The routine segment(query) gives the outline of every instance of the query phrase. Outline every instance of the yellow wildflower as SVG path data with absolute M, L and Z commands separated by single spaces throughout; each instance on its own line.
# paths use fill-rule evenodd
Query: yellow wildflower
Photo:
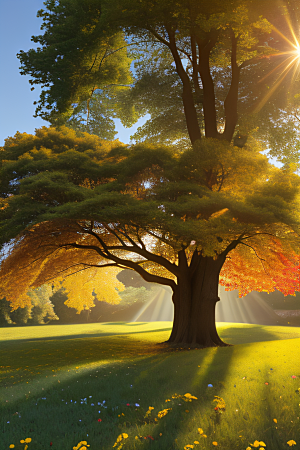
M 261 446 L 264 447 L 266 447 L 266 444 L 262 441 L 255 440 L 253 444 L 250 444 L 251 446 L 257 448 Z
M 26 438 L 25 441 L 25 443 L 29 443 L 33 440 L 30 438 Z
M 202 428 L 198 428 L 198 432 L 202 435 L 203 433 L 203 429 Z
M 276 424 L 277 423 L 277 419 L 274 418 L 273 420 Z
M 197 397 L 193 396 L 189 393 L 185 393 L 187 394 L 184 394 L 184 398 L 185 397 L 188 399 L 199 399 Z
M 214 441 L 214 442 L 211 443 L 215 446 L 219 445 L 218 444 L 218 443 Z
M 290 446 L 292 446 L 296 445 L 296 442 L 294 440 L 291 440 L 286 443 Z
M 194 444 L 198 445 L 199 443 L 199 441 L 194 441 Z
M 8 447 L 11 448 L 15 448 L 15 446 L 16 445 L 12 444 Z
M 194 448 L 194 445 L 189 445 L 191 444 L 187 445 L 184 447 L 184 450 L 186 450 Z
M 22 443 L 22 444 L 26 442 L 22 439 L 21 441 L 20 439 L 20 443 Z
M 124 439 L 128 438 L 128 434 L 126 433 L 121 433 L 118 437 L 114 445 L 112 446 L 115 447 Z M 122 446 L 122 444 L 121 444 L 119 448 L 123 447 Z
M 158 418 L 160 419 L 165 416 L 168 412 L 168 411 L 172 409 L 173 408 L 167 408 L 169 409 L 165 409 L 159 412 L 158 413 Z

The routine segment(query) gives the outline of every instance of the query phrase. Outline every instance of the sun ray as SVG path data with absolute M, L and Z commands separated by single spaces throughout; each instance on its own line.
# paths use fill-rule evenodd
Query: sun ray
M 292 26 L 290 18 L 286 15 L 285 17 L 287 22 L 287 24 L 293 40 L 289 39 L 286 35 L 273 25 L 272 26 L 273 30 L 285 41 L 286 41 L 291 49 L 285 51 L 267 55 L 268 58 L 279 57 L 285 57 L 284 60 L 271 70 L 262 78 L 258 81 L 261 83 L 275 73 L 279 73 L 277 77 L 272 85 L 268 90 L 268 91 L 254 108 L 255 113 L 259 112 L 279 87 L 288 74 L 292 73 L 291 82 L 295 79 L 296 73 L 299 72 L 300 56 L 300 43 L 297 38 L 296 34 Z

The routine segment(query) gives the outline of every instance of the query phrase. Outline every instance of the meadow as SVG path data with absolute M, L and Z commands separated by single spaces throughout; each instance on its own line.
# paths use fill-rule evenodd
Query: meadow
M 93 450 L 123 449 L 180 450 L 197 449 L 244 450 L 253 448 L 275 450 L 300 447 L 300 328 L 294 327 L 251 325 L 232 323 L 218 323 L 219 335 L 232 346 L 221 348 L 193 349 L 173 349 L 159 344 L 169 337 L 172 322 L 126 323 L 125 322 L 0 328 L 0 349 L 1 449 L 56 450 L 88 449 Z

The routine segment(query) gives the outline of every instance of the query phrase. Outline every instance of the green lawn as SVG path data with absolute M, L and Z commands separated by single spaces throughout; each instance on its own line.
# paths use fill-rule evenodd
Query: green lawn
M 87 441 L 91 450 L 105 450 L 113 448 L 118 436 L 123 435 L 114 449 L 147 449 L 160 450 L 192 448 L 201 449 L 244 450 L 248 447 L 275 450 L 300 447 L 300 328 L 220 323 L 218 329 L 220 336 L 233 346 L 223 348 L 171 350 L 158 344 L 169 338 L 171 322 L 115 323 L 0 328 L 1 352 L 0 396 L 1 402 L 1 450 L 14 444 L 16 449 L 23 449 L 28 444 L 19 441 L 29 437 L 28 450 L 72 450 L 81 441 Z M 215 401 L 217 396 L 225 400 L 225 410 L 214 409 L 223 405 Z M 266 446 L 251 447 L 256 441 L 262 441 Z M 187 393 L 198 398 L 189 400 Z

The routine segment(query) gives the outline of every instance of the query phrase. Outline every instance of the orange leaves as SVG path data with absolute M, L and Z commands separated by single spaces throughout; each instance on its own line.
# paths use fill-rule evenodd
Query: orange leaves
M 226 290 L 230 290 L 239 289 L 239 296 L 241 297 L 246 295 L 253 290 L 260 292 L 264 291 L 271 292 L 276 289 L 280 291 L 285 295 L 291 295 L 300 290 L 299 256 L 290 247 L 287 242 L 266 234 L 258 236 L 242 241 L 247 245 L 239 245 L 235 250 L 231 251 L 220 273 L 220 284 L 224 286 Z
M 119 303 L 118 291 L 124 290 L 124 286 L 116 278 L 119 268 L 107 268 L 99 270 L 96 266 L 100 264 L 102 260 L 101 256 L 94 250 L 89 248 L 79 249 L 63 244 L 77 242 L 81 242 L 86 245 L 95 244 L 95 238 L 81 233 L 79 225 L 72 221 L 57 221 L 55 222 L 44 222 L 34 227 L 27 233 L 25 238 L 21 239 L 2 263 L 0 274 L 0 298 L 6 297 L 14 309 L 20 307 L 31 306 L 31 300 L 27 293 L 32 289 L 45 284 L 61 287 L 61 283 L 69 295 L 68 306 L 76 308 L 78 312 L 94 306 L 93 290 L 99 300 L 115 303 Z

